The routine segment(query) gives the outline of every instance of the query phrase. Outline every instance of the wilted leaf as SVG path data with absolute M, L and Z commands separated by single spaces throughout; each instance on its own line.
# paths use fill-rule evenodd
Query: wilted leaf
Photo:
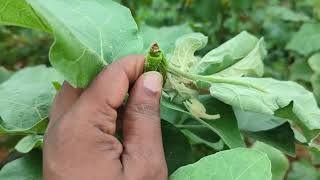
M 293 121 L 301 128 L 308 137 L 310 141 L 320 128 L 320 110 L 312 93 L 308 91 L 296 83 L 287 81 L 280 81 L 269 78 L 228 78 L 223 81 L 230 83 L 211 83 L 210 92 L 212 96 L 230 105 L 238 108 L 241 110 L 253 112 L 270 115 L 274 115 L 275 111 L 285 108 L 280 116 L 276 114 L 276 116 L 289 119 Z M 293 102 L 292 109 L 288 108 L 291 102 Z M 315 131 L 312 134 L 311 131 Z
M 259 44 L 257 47 L 258 40 L 258 39 L 246 32 L 243 32 L 238 35 L 216 48 L 212 50 L 203 57 L 193 68 L 193 72 L 204 75 L 211 75 L 219 72 L 231 66 L 235 64 L 247 56 L 249 56 L 244 64 L 252 62 L 254 60 L 256 60 L 258 64 L 261 59 L 255 59 L 255 52 L 249 55 L 251 51 L 253 51 L 257 45 L 256 51 L 259 53 L 262 52 Z M 238 76 L 238 74 L 234 74 L 235 72 L 232 73 L 233 76 Z M 250 58 L 254 58 L 251 61 Z M 241 67 L 244 68 L 249 68 L 247 67 Z M 243 72 L 241 72 L 241 76 Z
M 171 63 L 178 68 L 183 71 L 189 71 L 190 67 L 192 67 L 199 59 L 194 54 L 197 50 L 201 49 L 207 44 L 208 38 L 202 34 L 200 33 L 194 33 L 190 34 L 187 34 L 183 36 L 182 36 L 178 39 L 177 40 L 175 44 L 175 49 L 173 54 L 170 60 Z
M 215 73 L 214 76 L 229 77 L 234 77 L 251 76 L 255 76 L 259 77 L 263 76 L 264 71 L 264 67 L 263 60 L 265 57 L 267 53 L 264 45 L 264 41 L 262 37 L 257 43 L 253 50 L 249 52 L 247 56 L 240 60 L 236 63 L 219 72 Z

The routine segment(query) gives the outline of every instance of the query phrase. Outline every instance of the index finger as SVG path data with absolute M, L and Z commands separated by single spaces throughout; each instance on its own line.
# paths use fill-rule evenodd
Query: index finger
M 144 63 L 144 56 L 140 55 L 131 55 L 117 61 L 107 66 L 98 76 L 92 83 L 87 90 L 83 92 L 79 100 L 76 105 L 77 106 L 76 110 L 79 118 L 77 119 L 87 120 L 94 124 L 94 126 L 99 128 L 99 130 L 112 135 L 115 133 L 116 125 L 117 113 L 116 109 L 122 105 L 124 99 L 128 92 L 129 86 L 132 83 L 143 73 Z
M 113 109 L 117 109 L 122 103 L 124 99 L 127 94 L 129 88 L 129 84 L 134 83 L 143 72 L 144 66 L 144 55 L 132 55 L 121 59 L 111 64 L 104 69 L 93 82 L 85 92 L 83 96 L 91 100 L 95 100 L 95 104 L 99 104 L 103 106 L 108 105 L 112 107 Z

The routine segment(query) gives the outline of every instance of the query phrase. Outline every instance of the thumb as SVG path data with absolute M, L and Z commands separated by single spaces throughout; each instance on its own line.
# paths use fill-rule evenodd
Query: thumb
M 122 160 L 125 167 L 129 165 L 129 169 L 145 167 L 154 167 L 156 164 L 148 164 L 151 163 L 161 163 L 156 165 L 165 168 L 166 168 L 163 149 L 161 132 L 160 117 L 160 100 L 163 80 L 161 74 L 157 72 L 148 72 L 140 76 L 131 90 L 124 116 L 123 123 L 123 142 L 124 150 Z

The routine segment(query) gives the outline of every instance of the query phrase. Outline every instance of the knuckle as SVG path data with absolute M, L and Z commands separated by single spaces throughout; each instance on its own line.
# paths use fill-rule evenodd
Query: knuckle
M 93 114 L 92 114 L 98 122 L 103 123 L 106 121 L 113 122 L 115 122 L 117 118 L 117 111 L 110 106 L 108 105 L 97 105 L 94 109 Z
M 115 137 L 111 135 L 107 134 L 103 135 L 105 136 L 99 136 L 96 141 L 96 143 L 101 151 L 103 152 L 107 152 L 107 154 L 114 155 L 116 156 L 114 157 L 119 157 L 123 150 L 123 147 L 119 140 Z
M 105 121 L 101 121 L 103 122 L 95 122 L 93 125 L 99 132 L 107 134 L 111 134 L 111 135 L 115 134 L 116 129 L 116 125 L 115 122 Z

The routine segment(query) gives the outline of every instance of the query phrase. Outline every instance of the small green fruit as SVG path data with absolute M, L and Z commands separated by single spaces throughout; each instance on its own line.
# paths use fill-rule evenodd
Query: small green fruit
M 146 58 L 146 61 L 144 67 L 144 72 L 152 71 L 156 71 L 161 73 L 165 82 L 167 75 L 167 70 L 168 64 L 163 52 L 160 49 L 159 45 L 156 43 L 154 43 L 151 47 L 148 54 Z

